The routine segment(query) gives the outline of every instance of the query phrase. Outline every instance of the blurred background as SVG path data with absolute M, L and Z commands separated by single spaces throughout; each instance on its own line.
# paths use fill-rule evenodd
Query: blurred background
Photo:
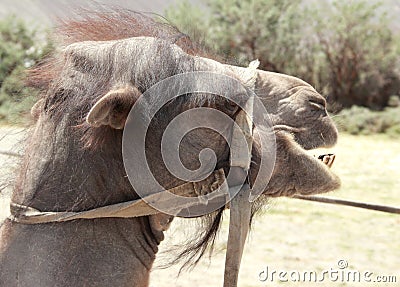
M 400 206 L 400 0 L 371 1 L 367 0 L 194 0 L 190 1 L 170 0 L 69 1 L 65 0 L 0 0 L 0 177 L 12 177 L 12 171 L 18 161 L 18 154 L 24 151 L 17 143 L 25 136 L 24 127 L 29 121 L 27 115 L 37 96 L 37 91 L 23 87 L 24 70 L 33 66 L 44 56 L 56 48 L 50 35 L 59 18 L 77 17 L 75 12 L 82 8 L 97 9 L 102 5 L 111 5 L 142 12 L 151 12 L 163 15 L 168 21 L 199 42 L 212 54 L 216 54 L 226 62 L 246 66 L 251 60 L 260 59 L 262 69 L 296 76 L 310 83 L 327 98 L 329 109 L 341 133 L 340 140 L 335 150 L 337 158 L 334 168 L 344 182 L 342 188 L 330 195 L 337 197 Z M 311 270 L 320 271 L 336 267 L 340 259 L 348 260 L 350 270 L 368 271 L 378 275 L 397 275 L 397 283 L 381 283 L 375 286 L 400 286 L 400 219 L 394 215 L 345 207 L 331 206 L 282 198 L 271 202 L 264 215 L 257 219 L 243 261 L 240 286 L 363 286 L 363 283 L 345 282 L 296 283 L 261 282 L 257 275 L 267 267 L 288 270 Z M 179 266 L 166 270 L 154 269 L 150 286 L 221 286 L 227 225 L 225 220 L 217 251 L 211 261 L 204 260 L 191 272 L 184 272 L 177 278 Z M 161 248 L 168 253 L 170 245 L 185 238 L 191 224 L 188 220 L 176 220 Z M 7 212 L 9 186 L 4 184 L 0 205 L 4 217 Z

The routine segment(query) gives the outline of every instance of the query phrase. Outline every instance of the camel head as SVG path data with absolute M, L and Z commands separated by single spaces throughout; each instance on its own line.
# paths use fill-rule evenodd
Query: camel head
M 305 151 L 311 149 L 332 147 L 337 143 L 338 132 L 326 109 L 326 100 L 311 85 L 296 77 L 261 70 L 257 70 L 257 79 L 255 85 L 255 93 L 265 107 L 275 132 L 277 146 L 276 160 L 273 174 L 263 194 L 271 196 L 290 196 L 296 194 L 311 194 L 328 192 L 340 187 L 340 180 L 330 169 L 335 157 L 331 155 L 326 157 L 314 158 Z M 244 69 L 236 66 L 229 66 L 236 74 L 244 73 Z M 253 154 L 253 161 L 258 162 L 260 155 L 256 148 Z

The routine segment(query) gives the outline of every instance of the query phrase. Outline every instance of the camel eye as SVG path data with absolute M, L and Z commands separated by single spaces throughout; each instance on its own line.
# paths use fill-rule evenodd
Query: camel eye
M 326 106 L 325 102 L 323 102 L 309 101 L 310 105 L 314 108 L 320 110 L 325 110 Z

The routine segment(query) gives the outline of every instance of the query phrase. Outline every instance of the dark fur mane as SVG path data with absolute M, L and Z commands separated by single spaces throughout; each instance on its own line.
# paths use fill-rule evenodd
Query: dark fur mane
M 80 15 L 80 20 L 61 21 L 59 27 L 56 31 L 58 46 L 62 48 L 74 43 L 86 41 L 106 41 L 145 36 L 150 36 L 177 45 L 189 55 L 205 56 L 206 54 L 200 47 L 186 35 L 180 32 L 177 28 L 170 25 L 160 18 L 156 19 L 140 13 L 118 9 L 97 12 L 86 11 Z M 99 84 L 87 90 L 67 89 L 61 85 L 60 78 L 66 61 L 57 51 L 30 72 L 28 85 L 41 90 L 44 102 L 43 109 L 53 120 L 56 127 L 66 114 L 73 114 L 69 119 L 69 125 L 74 126 L 83 139 L 86 146 L 100 147 L 110 141 L 113 147 L 113 141 L 120 139 L 114 135 L 120 132 L 106 127 L 94 129 L 88 126 L 84 121 L 84 117 L 94 102 L 110 88 L 109 80 L 104 78 L 98 80 Z M 209 247 L 213 246 L 222 218 L 223 208 L 200 219 L 200 227 L 194 235 L 192 240 L 182 246 L 182 251 L 173 263 L 184 260 L 186 266 L 197 263 Z M 142 92 L 154 83 L 143 83 Z
M 58 30 L 60 34 L 65 35 L 64 43 L 69 44 L 76 42 L 89 41 L 109 41 L 142 36 L 153 37 L 166 40 L 178 45 L 187 53 L 193 55 L 204 55 L 198 45 L 191 40 L 189 36 L 181 32 L 175 27 L 167 23 L 165 19 L 158 15 L 154 14 L 147 15 L 129 10 L 116 9 L 108 12 L 89 12 L 85 13 L 82 20 L 74 20 L 67 22 L 63 22 Z

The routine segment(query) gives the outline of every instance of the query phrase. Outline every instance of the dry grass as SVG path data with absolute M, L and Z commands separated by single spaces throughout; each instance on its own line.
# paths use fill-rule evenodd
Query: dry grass
M 248 241 L 242 263 L 240 277 L 240 286 L 365 286 L 365 282 L 357 283 L 326 280 L 322 282 L 279 282 L 279 280 L 261 282 L 258 278 L 259 273 L 267 268 L 279 271 L 308 271 L 339 270 L 337 262 L 342 259 L 349 263 L 349 267 L 343 270 L 357 270 L 362 274 L 367 271 L 374 272 L 370 279 L 375 280 L 375 275 L 397 275 L 397 283 L 368 283 L 372 286 L 399 286 L 400 282 L 400 220 L 399 216 L 347 207 L 322 204 L 282 198 L 271 202 L 266 213 L 258 218 Z M 393 140 L 383 136 L 352 136 L 344 135 L 334 150 L 337 158 L 333 168 L 342 180 L 342 189 L 329 195 L 331 196 L 384 204 L 400 206 L 400 140 Z M 185 272 L 177 279 L 178 266 L 165 270 L 153 270 L 151 286 L 157 287 L 172 286 L 222 286 L 224 254 L 228 222 L 225 222 L 223 231 L 218 242 L 221 252 L 214 255 L 211 263 L 206 259 L 190 273 Z M 179 219 L 175 221 L 172 230 L 168 231 L 167 238 L 161 249 L 167 251 L 172 241 L 182 238 L 183 230 L 188 232 L 188 220 Z
M 347 207 L 328 205 L 284 198 L 272 201 L 265 214 L 257 218 L 246 248 L 242 263 L 239 286 L 366 286 L 365 282 L 357 283 L 333 282 L 326 278 L 324 282 L 314 283 L 303 282 L 299 283 L 278 281 L 275 274 L 274 282 L 267 281 L 261 282 L 257 276 L 268 266 L 269 270 L 286 271 L 309 271 L 338 270 L 337 262 L 342 258 L 350 264 L 346 270 L 359 270 L 362 274 L 366 271 L 373 272 L 372 279 L 377 275 L 397 275 L 397 283 L 369 283 L 368 286 L 399 286 L 400 282 L 400 217 L 393 215 Z M 400 206 L 400 172 L 400 139 L 395 140 L 382 136 L 353 136 L 344 135 L 335 149 L 337 159 L 333 169 L 341 176 L 343 183 L 342 189 L 329 195 L 370 202 Z M 154 269 L 151 276 L 151 287 L 188 286 L 222 286 L 225 242 L 227 237 L 228 219 L 223 223 L 223 230 L 217 243 L 218 252 L 214 254 L 211 263 L 206 258 L 191 272 L 184 271 L 177 279 L 179 265 L 165 270 Z M 192 220 L 176 219 L 168 232 L 162 245 L 160 250 L 167 253 L 172 243 L 180 241 L 190 235 Z M 15 146 L 16 137 L 0 141 L 0 150 Z M 11 162 L 4 157 L 0 157 L 2 168 L 11 166 Z M 3 198 L 0 202 L 0 209 L 4 216 L 7 201 Z M 157 266 L 165 256 L 161 253 L 156 262 Z

